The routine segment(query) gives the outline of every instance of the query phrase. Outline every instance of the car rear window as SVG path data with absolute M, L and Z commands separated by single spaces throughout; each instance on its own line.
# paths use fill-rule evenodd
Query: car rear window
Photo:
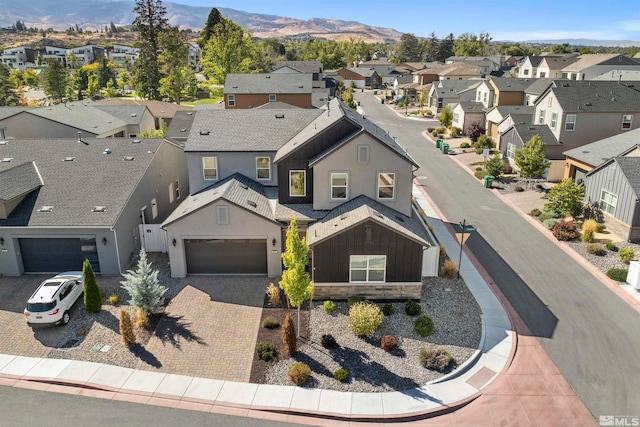
M 45 312 L 54 309 L 56 305 L 56 301 L 50 301 L 52 302 L 40 303 L 28 303 L 27 306 L 27 310 L 34 313 L 37 312 Z

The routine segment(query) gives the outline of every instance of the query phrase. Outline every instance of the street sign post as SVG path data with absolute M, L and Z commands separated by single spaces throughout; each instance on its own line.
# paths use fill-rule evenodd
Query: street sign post
M 475 227 L 466 225 L 466 219 L 463 220 L 460 225 L 462 232 L 460 233 L 456 233 L 456 238 L 460 245 L 460 249 L 458 267 L 458 272 L 457 277 L 459 280 L 460 276 L 461 262 L 463 246 L 470 234 L 464 234 L 469 233 L 473 231 L 477 231 Z

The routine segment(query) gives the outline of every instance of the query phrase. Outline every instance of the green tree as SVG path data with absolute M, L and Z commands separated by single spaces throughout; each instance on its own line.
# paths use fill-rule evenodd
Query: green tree
M 102 298 L 100 290 L 97 284 L 95 275 L 91 265 L 88 259 L 86 259 L 83 264 L 83 269 L 82 271 L 83 275 L 84 297 L 84 304 L 87 311 L 91 313 L 97 313 L 101 311 L 102 302 Z
M 20 96 L 17 90 L 15 82 L 11 75 L 10 69 L 4 64 L 0 63 L 0 106 L 14 106 L 19 104 L 20 100 Z
M 449 34 L 448 36 L 440 41 L 437 52 L 436 61 L 444 62 L 447 58 L 454 55 L 454 44 L 455 42 L 453 34 Z
M 453 118 L 453 114 L 449 105 L 445 105 L 441 110 L 440 114 L 439 115 L 439 120 L 442 126 L 447 127 L 451 125 Z
M 197 87 L 195 75 L 188 59 L 189 51 L 188 45 L 184 40 L 177 27 L 172 27 L 160 35 L 160 43 L 162 47 L 162 51 L 159 57 L 161 71 L 164 76 L 160 81 L 160 93 L 179 104 L 182 96 L 193 96 Z
M 10 77 L 16 88 L 21 86 L 25 84 L 24 77 L 24 73 L 22 70 L 16 69 L 10 69 Z
M 572 50 L 567 42 L 562 44 L 557 44 L 553 45 L 548 49 L 549 53 L 556 54 L 572 53 Z
M 204 73 L 215 82 L 219 84 L 224 84 L 227 74 L 234 73 L 248 73 L 253 71 L 257 71 L 254 60 L 254 53 L 256 50 L 250 32 L 246 31 L 239 25 L 232 21 L 224 18 L 221 22 L 214 27 L 214 33 L 207 43 L 204 50 L 202 61 Z
M 66 102 L 71 102 L 74 100 L 75 96 L 75 94 L 72 86 L 67 86 L 65 94 Z
M 72 52 L 70 50 L 66 55 L 66 60 L 69 67 L 73 69 L 77 69 L 81 67 L 82 65 L 82 60 Z
M 410 33 L 404 33 L 401 37 L 394 58 L 397 63 L 410 62 L 416 62 L 421 60 L 421 54 L 419 40 L 414 34 Z
M 541 175 L 548 167 L 550 162 L 546 159 L 544 149 L 544 144 L 540 138 L 536 133 L 529 141 L 525 143 L 524 147 L 516 149 L 515 156 L 515 164 L 520 170 L 521 175 L 525 178 L 528 179 Z
M 94 74 L 90 74 L 88 77 L 87 91 L 87 95 L 91 98 L 94 98 L 98 96 L 99 92 L 99 87 L 98 80 Z
M 584 188 L 583 184 L 576 184 L 572 178 L 567 178 L 556 185 L 543 197 L 549 201 L 544 205 L 545 209 L 554 213 L 556 217 L 570 216 L 577 218 L 583 213 Z
M 164 137 L 165 134 L 167 129 L 167 125 L 165 121 L 161 119 L 161 128 L 157 130 L 155 129 L 149 129 L 141 131 L 138 135 L 138 138 L 160 138 Z
M 60 101 L 65 95 L 69 79 L 67 72 L 61 63 L 54 59 L 48 59 L 46 68 L 40 73 L 39 81 L 42 88 L 46 95 Z
M 159 312 L 164 302 L 164 294 L 168 291 L 166 287 L 160 285 L 157 277 L 158 271 L 151 268 L 152 264 L 147 261 L 146 252 L 142 248 L 139 254 L 139 258 L 136 271 L 129 270 L 122 276 L 126 279 L 120 282 L 123 289 L 127 290 L 130 296 L 130 304 L 135 307 L 139 307 L 148 312 Z
M 485 170 L 487 174 L 496 177 L 494 178 L 499 178 L 504 172 L 504 163 L 500 155 L 496 154 L 487 161 L 485 165 Z
M 114 81 L 116 78 L 115 74 L 114 65 L 108 61 L 106 57 L 103 57 L 101 63 L 96 69 L 97 78 L 99 87 L 101 89 L 105 88 L 110 80 Z
M 436 36 L 434 31 L 429 36 L 425 41 L 424 50 L 424 60 L 428 62 L 436 61 L 438 54 L 438 50 L 440 42 Z
M 355 110 L 357 107 L 353 97 L 353 89 L 350 85 L 347 89 L 342 92 L 341 98 L 344 103 L 351 108 Z
M 491 39 L 490 35 L 487 33 L 482 33 L 478 36 L 470 33 L 463 33 L 457 37 L 454 43 L 455 56 L 482 56 L 487 55 L 488 46 Z
M 75 72 L 72 78 L 72 85 L 77 92 L 77 98 L 81 101 L 83 98 L 83 92 L 88 89 L 89 79 L 90 72 L 84 67 L 82 67 Z
M 424 114 L 423 111 L 424 106 L 426 102 L 428 95 L 428 93 L 426 89 L 421 89 L 418 96 L 418 102 L 419 110 L 420 114 Z
M 127 86 L 131 87 L 131 81 L 130 83 L 131 78 L 129 74 L 126 70 L 123 70 L 119 72 L 117 80 L 118 87 L 122 90 L 124 90 L 126 85 Z
M 211 10 L 207 18 L 207 20 L 203 29 L 201 32 L 201 36 L 198 40 L 198 44 L 203 50 L 207 43 L 212 36 L 215 32 L 215 26 L 220 23 L 224 19 L 218 9 L 214 7 Z
M 149 99 L 160 99 L 161 96 L 159 90 L 161 76 L 158 56 L 160 49 L 159 36 L 168 26 L 168 21 L 166 17 L 166 10 L 161 0 L 136 0 L 136 5 L 134 8 L 136 15 L 133 24 L 139 32 L 140 41 L 136 45 L 139 49 L 139 55 L 134 64 L 133 80 L 137 91 L 140 96 Z
M 116 92 L 114 83 L 113 79 L 109 79 L 106 85 L 106 87 L 104 93 L 105 97 L 110 98 L 112 98 L 116 96 Z
M 486 135 L 482 133 L 476 141 L 471 144 L 472 148 L 474 148 L 477 154 L 482 154 L 484 149 L 488 149 L 490 150 L 496 148 L 496 143 L 493 139 Z
M 300 237 L 295 218 L 292 217 L 286 233 L 286 249 L 282 256 L 283 262 L 285 269 L 282 274 L 282 280 L 278 283 L 287 297 L 288 305 L 298 308 L 298 336 L 300 332 L 300 307 L 304 302 L 312 297 L 314 287 L 305 268 L 307 261 L 307 255 L 309 248 L 305 239 Z
M 38 84 L 38 75 L 35 70 L 31 69 L 27 69 L 26 71 L 25 69 L 23 76 L 24 84 L 26 85 L 33 86 L 37 86 Z

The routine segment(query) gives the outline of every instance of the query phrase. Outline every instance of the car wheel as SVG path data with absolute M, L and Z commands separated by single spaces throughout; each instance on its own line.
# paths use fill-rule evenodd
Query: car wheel
M 70 320 L 70 316 L 68 311 L 65 311 L 62 318 L 62 324 L 64 325 L 68 324 Z

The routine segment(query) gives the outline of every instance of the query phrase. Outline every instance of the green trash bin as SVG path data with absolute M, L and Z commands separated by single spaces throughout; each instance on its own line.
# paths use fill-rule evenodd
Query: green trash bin
M 378 91 L 376 90 L 374 90 L 374 95 L 377 95 Z
M 381 104 L 384 104 L 385 101 L 384 98 L 381 98 Z
M 442 152 L 444 154 L 448 154 L 449 144 L 443 142 L 441 146 Z
M 358 102 L 357 100 L 357 105 L 360 106 L 361 105 L 359 100 Z
M 492 184 L 495 178 L 495 177 L 490 175 L 486 175 L 485 177 L 484 175 L 484 188 L 492 188 Z
M 436 142 L 436 148 L 441 150 L 443 142 L 443 140 L 441 139 L 437 139 Z

